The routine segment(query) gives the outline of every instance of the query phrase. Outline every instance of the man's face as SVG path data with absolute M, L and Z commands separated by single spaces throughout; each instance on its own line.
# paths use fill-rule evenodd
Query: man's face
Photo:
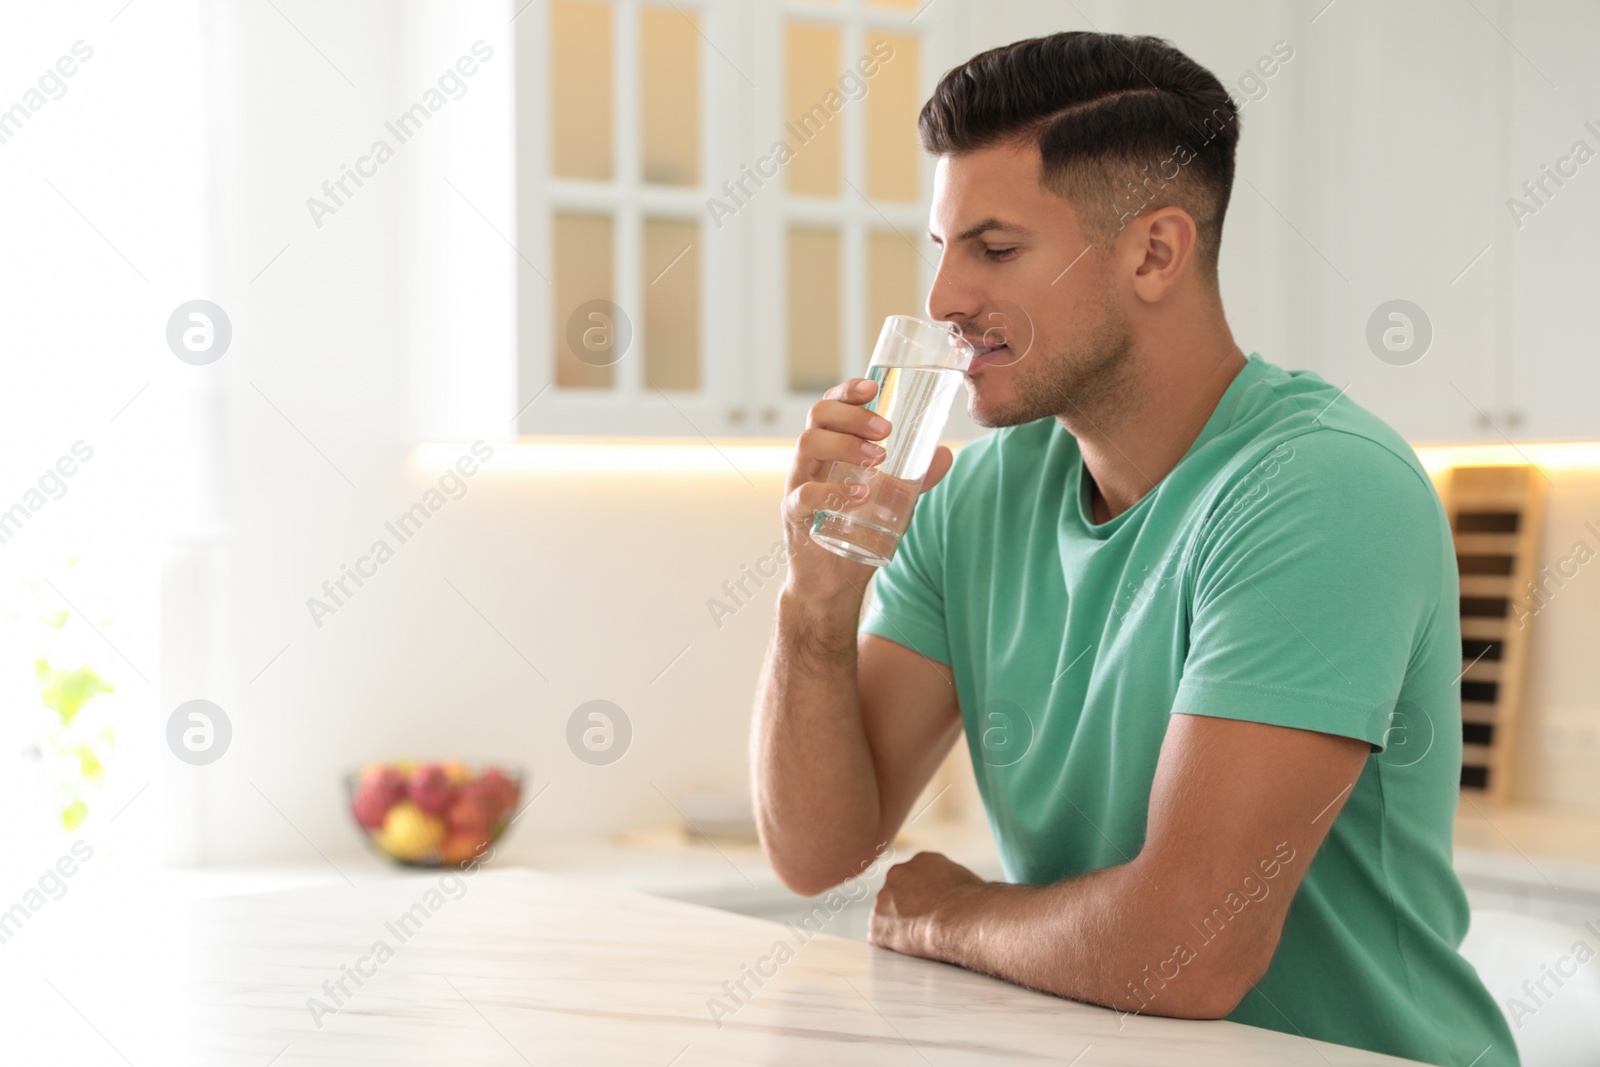
M 941 157 L 937 163 L 929 232 L 940 252 L 938 272 L 928 298 L 928 313 L 935 319 L 958 323 L 980 352 L 967 375 L 969 415 L 981 426 L 1013 426 L 1047 416 L 1071 417 L 1117 393 L 1131 366 L 1132 343 L 1126 318 L 1116 300 L 1105 249 L 1090 247 L 1072 203 L 1040 186 L 1037 146 L 998 146 L 964 155 Z

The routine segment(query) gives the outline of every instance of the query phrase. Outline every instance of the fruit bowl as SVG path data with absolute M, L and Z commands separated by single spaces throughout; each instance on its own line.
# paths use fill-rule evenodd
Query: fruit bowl
M 522 773 L 490 765 L 477 771 L 457 760 L 430 763 L 375 763 L 345 777 L 351 813 L 369 841 L 377 850 L 403 866 L 438 868 L 463 866 L 481 860 L 515 815 L 522 785 Z

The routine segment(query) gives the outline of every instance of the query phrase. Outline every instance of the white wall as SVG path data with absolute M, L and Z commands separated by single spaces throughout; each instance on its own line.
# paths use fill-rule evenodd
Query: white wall
M 1600 757 L 1600 671 L 1594 652 L 1600 645 L 1600 563 L 1592 562 L 1579 566 L 1577 575 L 1556 591 L 1530 622 L 1530 653 L 1513 788 L 1520 798 L 1600 812 L 1600 790 L 1595 789 L 1595 766 Z M 1548 491 L 1541 558 L 1547 563 L 1583 557 L 1573 549 L 1581 540 L 1591 556 L 1600 552 L 1600 469 L 1556 471 Z

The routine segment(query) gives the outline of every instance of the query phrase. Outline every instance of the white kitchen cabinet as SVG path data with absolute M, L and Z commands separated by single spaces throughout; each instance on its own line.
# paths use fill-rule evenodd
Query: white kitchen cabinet
M 1512 342 L 1506 353 L 1509 410 L 1516 437 L 1600 439 L 1600 342 L 1596 338 L 1594 235 L 1600 231 L 1600 72 L 1585 47 L 1600 35 L 1600 6 L 1569 3 L 1558 5 L 1518 5 L 1505 32 L 1517 42 L 1521 53 L 1509 55 L 1512 117 L 1509 157 L 1504 168 L 1504 190 L 1497 201 L 1512 267 Z M 1518 208 L 1515 224 L 1506 200 L 1514 196 L 1536 212 L 1530 215 Z
M 705 205 L 711 189 L 737 168 L 741 72 L 725 57 L 742 55 L 743 20 L 736 5 L 720 0 L 695 0 L 675 7 L 622 0 L 581 3 L 560 0 L 527 8 L 516 22 L 516 163 L 517 249 L 515 428 L 521 434 L 672 435 L 735 433 L 735 410 L 745 393 L 738 361 L 730 359 L 740 290 L 737 241 L 708 222 Z
M 926 230 L 932 168 L 916 144 L 915 114 L 952 56 L 951 22 L 964 7 L 960 0 L 921 13 L 905 0 L 852 0 L 836 5 L 688 0 L 674 6 L 633 0 L 554 1 L 519 16 L 516 104 L 518 234 L 516 432 L 523 434 L 793 436 L 804 426 L 806 411 L 828 385 L 864 371 L 877 327 L 886 313 L 919 313 L 935 267 Z
M 1600 32 L 1600 12 L 1571 4 L 1547 12 L 1490 4 L 1478 15 L 1439 1 L 1402 7 L 1334 9 L 1316 23 L 1315 45 L 1351 59 L 1343 63 L 1308 54 L 1317 67 L 1316 98 L 1307 114 L 1311 216 L 1305 234 L 1325 257 L 1326 274 L 1311 288 L 1314 328 L 1324 352 L 1317 369 L 1413 441 L 1541 440 L 1600 436 L 1600 363 L 1593 358 L 1592 251 L 1586 238 L 1600 221 L 1600 199 L 1582 187 L 1600 183 L 1600 163 L 1565 165 L 1574 175 L 1557 187 L 1541 169 L 1571 155 L 1578 140 L 1600 152 L 1600 114 L 1582 110 L 1600 91 L 1600 77 L 1576 48 L 1585 35 L 1568 24 L 1576 16 Z M 1428 325 L 1393 318 L 1390 325 L 1431 329 L 1431 344 L 1420 358 L 1376 356 L 1366 332 L 1375 309 L 1396 298 L 1419 305 Z M 1510 210 L 1513 196 L 1528 201 L 1523 183 L 1545 179 L 1544 205 L 1532 218 Z
M 1479 419 L 1499 398 L 1497 355 L 1506 342 L 1505 259 L 1487 247 L 1496 242 L 1506 88 L 1499 39 L 1482 21 L 1454 18 L 1443 3 L 1427 2 L 1411 7 L 1334 7 L 1304 32 L 1296 55 L 1312 91 L 1291 100 L 1305 107 L 1306 209 L 1301 226 L 1313 253 L 1307 291 L 1318 370 L 1352 400 L 1381 417 L 1410 440 L 1475 440 L 1494 432 Z M 1403 299 L 1421 310 L 1378 313 L 1380 355 L 1369 342 L 1369 325 L 1380 308 Z M 1393 330 L 1397 351 L 1380 343 Z M 1248 186 L 1234 196 L 1254 196 Z

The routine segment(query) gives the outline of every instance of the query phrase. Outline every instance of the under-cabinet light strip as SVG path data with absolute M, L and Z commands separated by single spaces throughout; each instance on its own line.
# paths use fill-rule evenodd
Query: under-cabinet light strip
M 788 439 L 752 439 L 655 438 L 649 439 L 529 439 L 491 444 L 495 454 L 485 467 L 509 472 L 533 474 L 594 473 L 601 472 L 710 474 L 780 474 L 787 471 L 792 461 L 794 442 Z M 1425 445 L 1414 447 L 1424 466 L 1432 473 L 1458 466 L 1501 466 L 1528 463 L 1549 470 L 1600 469 L 1600 441 L 1501 444 Z M 441 472 L 472 452 L 469 444 L 433 443 L 416 446 L 412 461 L 424 472 Z M 959 448 L 963 441 L 946 441 L 951 448 Z

